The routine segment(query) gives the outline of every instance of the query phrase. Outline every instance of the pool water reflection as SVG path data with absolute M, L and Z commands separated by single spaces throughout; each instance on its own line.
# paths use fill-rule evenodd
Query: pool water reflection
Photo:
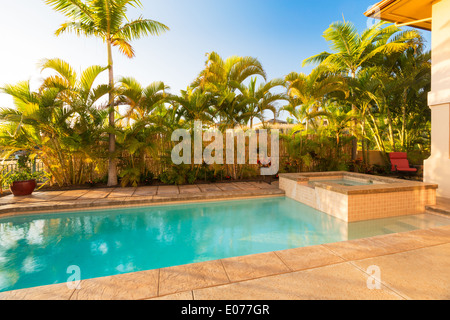
M 81 279 L 87 279 L 232 257 L 342 241 L 371 236 L 450 224 L 450 219 L 433 215 L 409 216 L 354 223 L 349 224 L 291 199 L 281 197 L 274 198 L 213 202 L 134 208 L 125 208 L 93 211 L 58 213 L 27 216 L 17 216 L 0 219 L 0 291 L 5 291 L 66 282 L 71 274 L 66 273 L 69 266 L 78 266 L 81 271 Z

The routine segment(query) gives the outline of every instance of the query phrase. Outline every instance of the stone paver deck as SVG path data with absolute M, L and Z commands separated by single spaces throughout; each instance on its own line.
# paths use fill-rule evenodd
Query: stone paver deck
M 426 209 L 431 212 L 435 212 L 443 214 L 448 215 L 450 216 L 450 198 L 437 197 L 436 201 L 436 205 L 431 206 L 427 206 Z
M 450 299 L 450 226 L 444 226 L 342 242 L 225 259 L 86 280 L 82 280 L 79 289 L 69 289 L 66 283 L 0 293 L 0 300 L 109 300 L 163 300 L 269 300 L 346 299 L 383 300 L 426 299 L 443 300 Z M 2 207 L 13 206 L 36 206 L 51 202 L 77 203 L 83 201 L 88 205 L 116 203 L 113 199 L 125 202 L 129 197 L 152 197 L 152 199 L 184 199 L 184 195 L 213 194 L 219 196 L 216 188 L 222 191 L 221 196 L 244 194 L 243 185 L 234 184 L 170 188 L 147 187 L 133 190 L 100 190 L 95 198 L 85 191 L 54 192 L 51 199 L 39 193 L 30 198 L 11 203 L 4 203 Z M 269 185 L 258 185 L 257 189 L 245 193 L 263 195 L 262 190 L 269 190 L 273 196 L 277 189 Z M 380 271 L 379 281 L 372 277 L 373 265 Z M 379 289 L 369 289 L 368 284 L 379 286 Z
M 232 198 L 240 198 L 264 196 L 284 196 L 284 191 L 280 190 L 277 186 L 262 182 L 232 182 L 226 183 L 203 184 L 182 186 L 146 186 L 134 188 L 106 188 L 60 191 L 50 191 L 34 192 L 31 196 L 17 197 L 10 195 L 0 198 L 0 217 L 9 214 L 28 212 L 45 211 L 52 211 L 93 208 L 97 207 L 145 205 L 159 204 L 168 202 L 185 201 L 218 200 Z

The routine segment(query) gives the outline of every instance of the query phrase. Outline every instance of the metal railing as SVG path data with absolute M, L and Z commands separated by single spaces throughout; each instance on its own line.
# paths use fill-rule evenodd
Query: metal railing
M 11 161 L 4 161 L 4 164 L 0 163 L 0 173 L 4 168 L 6 172 L 17 171 L 19 168 L 18 162 L 14 160 L 9 160 Z M 28 165 L 32 173 L 44 170 L 44 162 L 38 160 Z

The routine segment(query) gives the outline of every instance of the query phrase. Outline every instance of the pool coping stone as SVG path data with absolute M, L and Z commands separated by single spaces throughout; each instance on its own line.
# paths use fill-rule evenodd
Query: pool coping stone
M 295 173 L 291 173 L 279 174 L 280 179 L 285 179 L 295 181 L 299 184 L 308 184 L 311 180 L 311 178 L 320 177 L 325 177 L 329 176 L 334 177 L 347 177 L 360 178 L 380 182 L 380 184 L 350 186 L 346 186 L 331 182 L 321 183 L 320 180 L 314 181 L 314 186 L 316 186 L 331 191 L 347 195 L 370 194 L 388 193 L 430 189 L 438 189 L 438 184 L 426 183 L 418 181 L 406 180 L 388 177 L 379 176 L 367 174 L 354 173 L 345 171 L 336 171 L 334 172 Z

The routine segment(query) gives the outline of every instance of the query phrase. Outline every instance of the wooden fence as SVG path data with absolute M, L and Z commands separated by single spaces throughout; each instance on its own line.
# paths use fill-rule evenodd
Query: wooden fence
M 170 155 L 173 146 L 177 144 L 166 140 L 160 136 L 155 136 L 155 143 L 158 147 L 158 151 L 151 156 L 146 155 L 143 159 L 145 164 L 145 170 L 150 172 L 156 177 L 172 166 Z M 108 159 L 103 159 L 99 158 L 100 163 L 95 170 L 92 168 L 85 172 L 86 178 L 85 182 L 92 181 L 104 181 L 107 175 L 108 164 Z M 280 170 L 282 170 L 283 166 L 291 161 L 292 157 L 289 153 L 289 140 L 283 139 L 279 139 L 279 156 Z M 18 169 L 18 165 L 16 160 L 12 159 L 9 161 L 3 161 L 0 165 L 0 171 L 4 168 L 8 171 L 12 171 Z M 245 141 L 246 159 L 247 167 L 257 172 L 259 165 L 249 164 L 249 138 L 247 137 Z M 131 154 L 124 152 L 118 159 L 119 174 L 122 167 L 126 164 Z M 38 159 L 35 163 L 30 165 L 31 172 L 46 170 L 43 162 Z M 321 160 L 313 158 L 310 164 L 302 167 L 301 171 L 310 171 L 317 167 L 317 163 Z M 351 154 L 351 143 L 341 144 L 340 152 L 343 153 Z M 267 136 L 267 150 L 269 157 L 271 150 L 271 138 L 269 133 Z M 330 150 L 327 154 L 330 157 L 337 157 L 337 150 Z M 230 171 L 230 166 L 224 164 L 223 169 L 227 175 Z M 223 153 L 225 159 L 226 151 L 226 142 L 224 139 L 224 148 Z M 203 147 L 208 146 L 211 142 L 207 141 L 203 141 Z M 304 139 L 317 139 L 317 137 L 311 135 Z M 83 161 L 83 159 L 78 159 L 77 162 Z M 237 149 L 237 145 L 235 145 L 235 152 Z

